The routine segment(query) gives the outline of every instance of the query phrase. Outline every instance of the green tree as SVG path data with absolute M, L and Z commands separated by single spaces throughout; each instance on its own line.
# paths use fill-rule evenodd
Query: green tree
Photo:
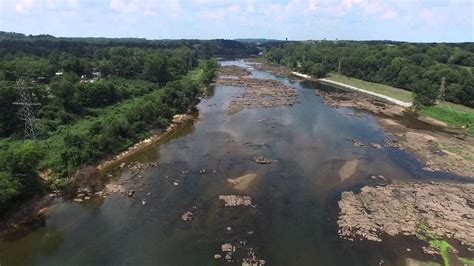
M 143 74 L 144 78 L 150 81 L 159 83 L 160 84 L 166 83 L 169 79 L 169 75 L 167 61 L 165 55 L 161 53 L 154 53 L 149 55 L 145 59 L 145 61 L 143 70 Z
M 1 210 L 1 206 L 5 204 L 14 197 L 19 195 L 21 190 L 21 186 L 19 180 L 12 177 L 9 173 L 5 172 L 0 172 L 0 208 Z
M 414 102 L 417 107 L 434 105 L 438 99 L 439 95 L 439 88 L 431 85 L 431 84 L 426 81 L 422 80 L 420 80 L 415 83 L 413 93 L 414 91 Z

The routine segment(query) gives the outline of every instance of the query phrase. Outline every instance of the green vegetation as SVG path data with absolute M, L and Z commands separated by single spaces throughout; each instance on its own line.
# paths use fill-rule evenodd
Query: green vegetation
M 212 81 L 218 67 L 217 61 L 200 57 L 196 48 L 186 46 L 184 42 L 175 47 L 158 48 L 162 43 L 127 43 L 120 45 L 102 43 L 52 40 L 46 39 L 36 40 L 0 39 L 0 144 L 0 212 L 5 210 L 12 202 L 26 198 L 48 186 L 56 188 L 70 184 L 69 178 L 81 166 L 96 163 L 105 156 L 121 151 L 149 135 L 150 131 L 163 129 L 168 126 L 173 115 L 186 112 L 194 103 L 204 87 Z M 36 108 L 38 141 L 23 141 L 23 122 L 19 118 L 20 106 L 11 104 L 18 99 L 14 81 L 21 77 L 32 86 L 32 100 L 42 104 Z M 49 172 L 47 181 L 42 181 L 37 174 L 43 171 Z M 12 42 L 19 45 L 12 48 Z
M 439 98 L 441 85 L 444 77 L 445 92 L 442 98 L 447 101 L 474 107 L 474 74 L 465 67 L 474 67 L 474 54 L 472 50 L 472 45 L 460 45 L 430 44 L 396 43 L 370 42 L 337 42 L 323 41 L 321 42 L 305 42 L 289 43 L 275 47 L 263 55 L 268 61 L 284 65 L 297 71 L 319 77 L 330 72 L 335 72 L 350 77 L 391 86 L 414 92 L 414 102 L 419 105 L 433 105 Z
M 387 85 L 365 81 L 356 78 L 352 78 L 341 75 L 334 73 L 330 73 L 326 79 L 360 88 L 369 91 L 376 93 L 382 94 L 401 101 L 408 102 L 412 102 L 413 99 L 412 92 L 404 90 Z
M 451 263 L 448 253 L 452 252 L 454 255 L 455 251 L 453 246 L 448 243 L 447 241 L 442 239 L 432 232 L 429 228 L 425 223 L 419 223 L 418 230 L 416 235 L 418 239 L 425 241 L 430 245 L 430 247 L 437 251 L 440 255 L 443 260 L 443 265 L 447 266 L 451 265 Z M 465 263 L 469 265 L 473 264 L 474 261 L 472 259 L 455 256 L 458 261 L 462 263 Z
M 445 102 L 435 106 L 426 106 L 421 108 L 420 111 L 423 115 L 442 121 L 452 126 L 467 128 L 470 134 L 474 135 L 474 109 L 466 110 L 466 107 L 462 108 L 457 107 L 456 105 Z

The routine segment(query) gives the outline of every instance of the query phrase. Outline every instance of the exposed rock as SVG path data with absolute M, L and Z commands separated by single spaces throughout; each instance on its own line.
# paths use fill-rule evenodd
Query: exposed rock
M 236 249 L 234 245 L 233 247 L 233 245 L 229 243 L 224 243 L 226 244 L 222 244 L 221 247 L 222 252 L 235 252 Z
M 234 114 L 245 108 L 258 108 L 281 107 L 288 107 L 294 105 L 296 102 L 297 94 L 296 90 L 293 89 L 276 80 L 255 79 L 241 73 L 231 78 L 225 76 L 220 76 L 218 80 L 214 83 L 217 85 L 228 86 L 243 87 L 246 89 L 243 93 L 230 103 L 229 108 L 229 114 Z M 224 72 L 232 68 L 232 72 L 237 72 L 238 67 L 233 66 L 231 67 L 224 67 Z M 242 71 L 246 71 L 244 68 Z
M 257 156 L 253 158 L 254 162 L 256 162 L 258 164 L 271 164 L 272 162 L 273 161 L 262 156 Z
M 374 180 L 379 180 L 387 182 L 388 181 L 387 178 L 382 175 L 371 175 L 370 178 Z
M 250 206 L 252 202 L 251 203 L 251 198 L 247 196 L 229 195 L 220 195 L 219 198 L 219 200 L 223 200 L 225 202 L 225 206 L 228 207 L 232 207 L 244 205 L 242 206 Z
M 214 257 L 214 259 L 221 259 L 222 257 L 223 256 L 219 254 L 215 254 Z
M 463 242 L 470 247 L 474 247 L 474 220 L 467 215 L 474 213 L 474 184 L 436 183 L 438 182 L 424 183 L 409 182 L 411 183 L 392 184 L 382 187 L 363 187 L 358 195 L 351 192 L 343 192 L 339 204 L 341 210 L 338 218 L 339 234 L 342 238 L 353 239 L 366 239 L 376 241 L 381 241 L 380 235 L 384 233 L 392 236 L 400 234 L 407 235 L 415 235 L 422 222 L 435 234 L 444 238 L 453 238 Z
M 107 193 L 111 194 L 116 193 L 125 193 L 125 187 L 124 189 L 123 185 L 115 184 L 107 184 L 105 187 L 104 192 Z
M 248 248 L 247 252 L 247 256 L 242 260 L 242 266 L 261 266 L 265 265 L 265 260 L 261 259 L 260 259 L 257 257 L 253 248 Z
M 227 179 L 227 182 L 233 185 L 233 188 L 240 191 L 244 191 L 248 189 L 251 184 L 256 180 L 257 176 L 257 174 L 255 173 L 251 173 L 235 178 L 231 179 Z
M 346 140 L 352 141 L 354 147 L 364 147 L 367 146 L 363 143 L 355 139 L 350 138 L 346 138 Z
M 385 140 L 384 142 L 384 146 L 387 147 L 395 148 L 403 150 L 404 148 L 403 144 L 401 144 L 398 140 L 394 139 L 388 139 L 390 140 Z
M 172 119 L 172 123 L 176 124 L 180 124 L 186 121 L 191 119 L 192 116 L 184 114 L 178 114 L 174 115 Z
M 185 211 L 187 212 L 183 213 L 181 217 L 183 221 L 191 221 L 192 219 L 193 213 L 190 211 Z
M 382 145 L 375 143 L 371 143 L 371 147 L 377 149 L 381 149 L 382 147 Z
M 359 161 L 358 159 L 354 159 L 344 163 L 344 164 L 339 171 L 339 176 L 342 183 L 351 177 L 356 173 L 357 167 L 359 163 Z
M 83 199 L 79 198 L 75 198 L 74 201 L 75 202 L 83 202 Z
M 220 74 L 219 79 L 234 79 L 239 78 L 246 77 L 250 76 L 251 73 L 248 70 L 241 67 L 236 66 L 232 65 L 227 65 L 229 66 L 224 66 L 220 68 Z

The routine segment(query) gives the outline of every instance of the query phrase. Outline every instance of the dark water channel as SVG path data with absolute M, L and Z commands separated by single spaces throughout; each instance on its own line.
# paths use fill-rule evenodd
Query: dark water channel
M 422 170 L 423 165 L 406 152 L 390 148 L 355 147 L 346 138 L 356 139 L 364 143 L 378 143 L 382 145 L 387 137 L 373 116 L 365 113 L 360 116 L 346 115 L 361 112 L 353 109 L 325 107 L 313 89 L 324 88 L 317 84 L 302 84 L 255 70 L 241 61 L 227 61 L 222 64 L 235 64 L 250 68 L 255 78 L 276 79 L 298 91 L 298 103 L 289 108 L 246 109 L 229 116 L 227 109 L 229 102 L 241 92 L 241 88 L 223 86 L 214 88 L 212 96 L 200 102 L 198 118 L 169 139 L 130 158 L 129 161 L 158 162 L 158 166 L 149 168 L 142 173 L 143 177 L 131 179 L 131 188 L 136 190 L 136 200 L 118 195 L 77 203 L 57 198 L 48 211 L 43 226 L 21 237 L 0 243 L 0 265 L 223 265 L 225 260 L 214 260 L 223 243 L 245 243 L 245 247 L 254 249 L 257 256 L 266 261 L 266 265 L 378 265 L 382 258 L 386 265 L 403 265 L 407 256 L 427 260 L 420 252 L 406 252 L 407 247 L 419 250 L 419 243 L 413 238 L 390 238 L 381 243 L 353 242 L 339 239 L 337 233 L 337 202 L 343 190 L 357 190 L 363 185 L 376 183 L 368 177 L 374 174 L 402 180 L 424 180 L 451 177 Z M 256 207 L 225 208 L 217 197 L 229 194 L 249 195 Z M 250 173 L 257 173 L 258 179 L 246 192 L 236 192 L 225 180 Z M 341 182 L 338 173 L 344 162 L 356 159 L 360 162 L 353 177 Z M 251 158 L 261 155 L 274 160 L 270 165 L 257 165 Z M 117 184 L 131 175 L 126 169 L 123 173 L 115 171 Z M 182 221 L 181 216 L 188 209 L 194 213 L 192 221 Z M 238 262 L 241 255 L 237 251 L 233 258 Z M 199 173 L 206 168 L 205 174 Z

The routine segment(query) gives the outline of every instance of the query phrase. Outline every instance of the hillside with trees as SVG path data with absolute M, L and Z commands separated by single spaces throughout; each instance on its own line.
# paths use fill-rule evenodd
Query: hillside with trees
M 320 42 L 298 42 L 285 44 L 274 47 L 264 54 L 268 61 L 283 65 L 300 72 L 312 75 L 317 78 L 323 77 L 330 72 L 337 72 L 342 75 L 401 88 L 415 93 L 415 102 L 424 105 L 431 105 L 438 99 L 442 99 L 474 108 L 474 76 L 472 72 L 474 65 L 473 43 L 449 44 L 427 44 L 392 42 L 342 42 L 322 41 Z M 444 84 L 444 94 L 439 90 Z

